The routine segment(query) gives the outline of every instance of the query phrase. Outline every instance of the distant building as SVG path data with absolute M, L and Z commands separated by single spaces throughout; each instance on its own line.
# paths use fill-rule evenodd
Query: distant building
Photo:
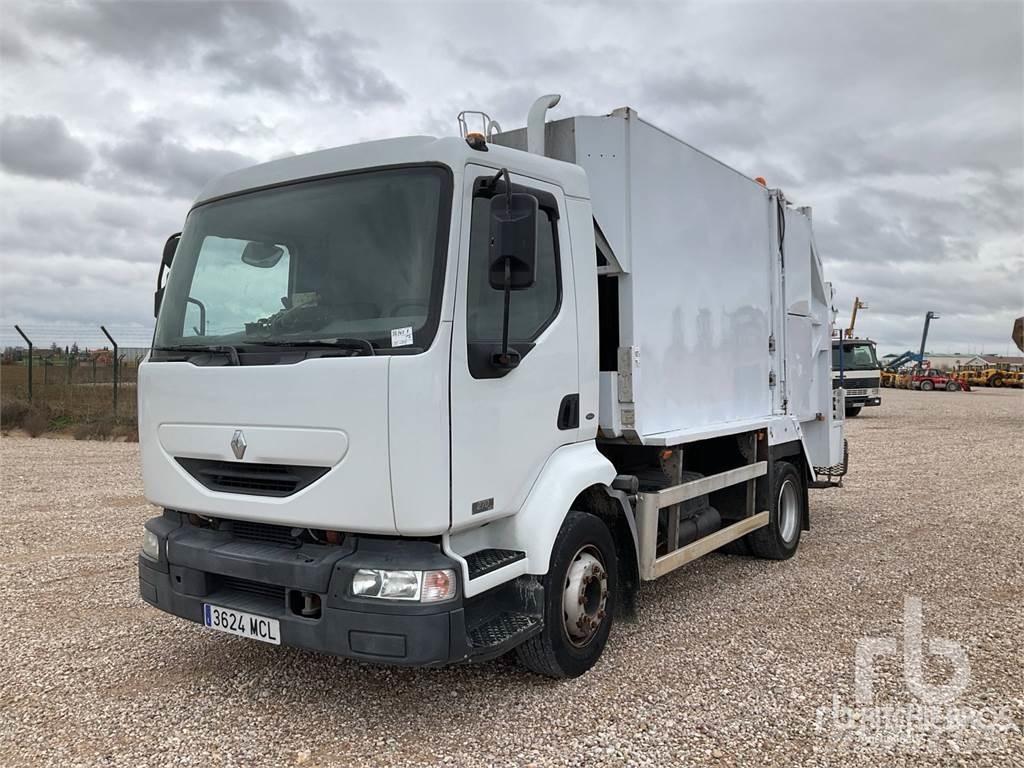
M 1024 357 L 1020 356 L 986 355 L 980 355 L 986 365 L 997 367 L 1007 366 L 1019 368 L 1024 366 Z
M 927 352 L 926 357 L 932 368 L 948 372 L 953 370 L 958 367 L 967 366 L 983 366 L 987 364 L 983 356 L 970 354 L 954 353 L 937 353 Z

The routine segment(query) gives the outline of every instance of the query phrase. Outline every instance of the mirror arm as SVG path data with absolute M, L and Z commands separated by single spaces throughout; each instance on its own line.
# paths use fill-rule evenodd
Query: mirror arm
M 521 360 L 521 356 L 517 350 L 510 350 L 508 337 L 509 333 L 510 300 L 511 292 L 511 262 L 509 257 L 504 258 L 504 296 L 503 319 L 502 342 L 501 351 L 492 356 L 492 364 L 499 369 L 510 370 L 518 366 Z
M 187 303 L 195 304 L 199 307 L 200 315 L 199 327 L 200 333 L 197 335 L 206 336 L 206 309 L 204 303 L 189 296 L 186 300 Z
M 508 168 L 504 167 L 497 172 L 488 185 L 493 193 L 497 186 L 497 183 L 504 177 L 506 184 L 506 199 L 507 211 L 511 211 L 512 201 L 512 185 Z
M 508 353 L 509 318 L 510 312 L 511 280 L 511 264 L 510 260 L 507 256 L 504 261 L 504 296 L 503 319 L 502 355 L 507 357 Z

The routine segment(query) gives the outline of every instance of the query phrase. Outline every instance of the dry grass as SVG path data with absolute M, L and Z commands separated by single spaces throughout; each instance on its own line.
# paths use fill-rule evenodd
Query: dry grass
M 27 366 L 11 364 L 0 367 L 0 397 L 3 403 L 3 412 L 0 416 L 4 431 L 21 425 L 23 417 L 16 414 L 38 408 L 49 417 L 42 431 L 73 432 L 77 435 L 79 427 L 109 422 L 133 428 L 137 419 L 135 368 L 124 367 L 125 379 L 119 384 L 117 413 L 114 419 L 113 392 L 109 369 L 105 370 L 106 380 L 97 372 L 97 383 L 92 383 L 90 370 L 84 377 L 77 374 L 83 367 L 72 369 L 72 383 L 68 383 L 65 369 L 55 365 L 49 371 L 49 383 L 45 382 L 41 366 L 35 366 L 33 373 L 33 395 L 31 406 L 28 401 Z M 38 428 L 38 416 L 33 425 Z

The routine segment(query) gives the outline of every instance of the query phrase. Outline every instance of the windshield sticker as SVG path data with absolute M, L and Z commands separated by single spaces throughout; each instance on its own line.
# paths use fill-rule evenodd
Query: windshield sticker
M 411 326 L 406 327 L 391 329 L 391 345 L 394 349 L 396 347 L 409 346 L 413 344 L 413 330 Z

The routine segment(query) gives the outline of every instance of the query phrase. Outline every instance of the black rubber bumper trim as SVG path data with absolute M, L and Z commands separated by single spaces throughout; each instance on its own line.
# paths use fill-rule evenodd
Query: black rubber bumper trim
M 154 570 L 140 555 L 139 562 L 140 594 L 145 601 L 166 612 L 202 624 L 204 603 L 256 613 L 280 621 L 281 644 L 365 661 L 414 666 L 437 666 L 464 660 L 469 656 L 463 610 L 459 602 L 448 609 L 426 614 L 377 613 L 366 610 L 351 610 L 332 608 L 325 604 L 320 619 L 307 619 L 290 613 L 284 604 L 244 602 L 217 592 L 206 595 L 185 594 L 175 589 L 173 575 Z

